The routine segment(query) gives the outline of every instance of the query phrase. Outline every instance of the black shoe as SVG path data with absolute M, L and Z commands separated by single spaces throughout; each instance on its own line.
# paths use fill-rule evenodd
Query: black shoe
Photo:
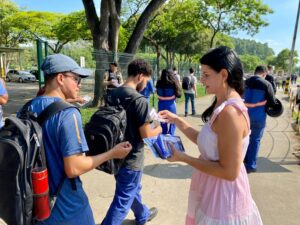
M 196 115 L 196 112 L 194 112 L 191 114 L 192 116 Z
M 136 225 L 144 225 L 148 222 L 151 221 L 155 216 L 156 218 L 157 212 L 158 214 L 158 209 L 155 207 L 150 208 L 150 214 L 146 222 L 142 224 L 136 223 Z
M 188 117 L 186 116 L 189 114 L 185 113 L 184 117 Z

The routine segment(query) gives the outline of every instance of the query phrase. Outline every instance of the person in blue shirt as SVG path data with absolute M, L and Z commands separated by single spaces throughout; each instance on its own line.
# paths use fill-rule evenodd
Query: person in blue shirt
M 0 80 L 0 128 L 4 125 L 3 120 L 3 116 L 2 105 L 5 105 L 7 103 L 8 99 L 8 94 L 6 88 L 5 82 L 1 77 Z
M 86 156 L 85 153 L 88 149 L 82 126 L 82 121 L 81 116 L 78 110 L 74 108 L 67 108 L 54 116 L 45 122 L 42 127 L 49 179 L 50 194 L 55 194 L 61 185 L 61 188 L 55 204 L 48 219 L 38 222 L 39 225 L 79 225 L 77 224 L 91 225 L 95 224 L 92 212 L 86 195 L 83 189 L 79 176 L 93 169 L 107 160 L 114 158 L 123 158 L 130 152 L 131 146 L 128 142 L 124 142 L 117 145 L 108 152 L 94 156 Z M 45 79 L 45 90 L 44 94 L 33 99 L 29 109 L 38 115 L 49 105 L 56 101 L 63 101 L 77 97 L 81 86 L 81 79 L 90 75 L 89 71 L 81 68 L 74 60 L 67 56 L 60 54 L 54 54 L 46 57 L 41 67 L 44 73 Z M 68 178 L 73 178 L 74 183 Z
M 256 172 L 257 168 L 256 161 L 260 145 L 260 142 L 263 135 L 264 129 L 266 125 L 266 115 L 265 104 L 268 103 L 272 105 L 276 105 L 276 101 L 273 87 L 269 81 L 265 80 L 265 76 L 267 75 L 267 68 L 264 66 L 257 66 L 253 76 L 249 78 L 245 81 L 245 90 L 244 94 L 245 104 L 248 108 L 248 110 L 250 121 L 250 125 L 251 131 L 249 143 L 246 155 L 244 161 L 245 166 L 248 173 Z
M 152 95 L 155 91 L 154 84 L 153 85 L 153 80 L 151 79 L 149 79 L 147 83 L 145 88 L 141 91 L 140 90 L 140 94 L 144 95 L 146 98 L 148 102 L 149 104 L 150 102 L 151 93 Z
M 178 82 L 175 77 L 174 72 L 171 70 L 164 69 L 162 72 L 160 80 L 158 80 L 156 86 L 158 98 L 158 111 L 168 110 L 169 111 L 175 114 L 176 114 L 176 98 L 182 97 L 181 96 L 181 89 Z M 176 124 L 161 123 L 162 131 L 163 134 L 169 134 L 173 135 L 175 134 Z

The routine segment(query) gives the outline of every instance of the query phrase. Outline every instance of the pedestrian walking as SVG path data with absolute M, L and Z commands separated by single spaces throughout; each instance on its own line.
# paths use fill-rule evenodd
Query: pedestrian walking
M 128 64 L 128 77 L 123 86 L 115 89 L 110 92 L 112 98 L 118 98 L 122 106 L 126 108 L 127 124 L 125 135 L 125 139 L 132 144 L 132 150 L 129 155 L 125 158 L 123 163 L 119 171 L 115 177 L 116 183 L 115 194 L 112 202 L 104 219 L 101 224 L 104 225 L 120 225 L 127 215 L 130 209 L 133 211 L 137 225 L 142 225 L 151 220 L 157 215 L 158 210 L 154 207 L 149 209 L 142 201 L 141 193 L 141 181 L 143 172 L 144 160 L 144 145 L 143 138 L 151 137 L 160 134 L 162 130 L 160 126 L 153 128 L 152 129 L 150 124 L 151 120 L 149 113 L 150 113 L 150 108 L 146 99 L 139 93 L 146 85 L 148 80 L 151 79 L 152 71 L 151 66 L 145 60 L 137 59 Z M 140 97 L 131 103 L 129 108 L 127 108 L 129 103 L 134 97 Z
M 276 105 L 276 100 L 274 94 L 273 88 L 270 82 L 266 81 L 265 78 L 268 72 L 266 66 L 257 66 L 255 70 L 254 75 L 246 80 L 245 85 L 245 91 L 244 95 L 245 103 L 248 108 L 248 111 L 250 119 L 250 124 L 251 132 L 250 139 L 246 155 L 244 161 L 245 166 L 248 173 L 256 172 L 257 167 L 256 162 L 261 140 L 266 124 L 266 118 L 267 114 L 266 112 L 265 105 L 268 101 L 271 105 Z
M 181 89 L 174 75 L 174 72 L 171 70 L 164 69 L 162 72 L 160 79 L 157 82 L 156 87 L 158 98 L 158 111 L 167 110 L 168 110 L 173 113 L 176 114 L 176 98 L 180 98 L 181 96 Z M 161 123 L 162 131 L 163 134 L 169 134 L 173 135 L 175 134 L 176 126 L 175 124 Z
M 276 81 L 273 74 L 273 66 L 269 65 L 267 67 L 268 72 L 267 70 L 267 76 L 266 74 L 265 79 L 271 83 L 274 93 L 275 95 L 276 93 L 276 88 L 277 90 L 276 85 Z
M 206 109 L 202 115 L 202 119 L 205 124 L 201 131 L 196 130 L 182 118 L 168 111 L 163 111 L 159 113 L 161 117 L 171 123 L 175 123 L 180 130 L 193 142 L 198 145 L 201 155 L 198 157 L 193 157 L 177 150 L 171 145 L 172 151 L 172 155 L 168 160 L 172 162 L 177 161 L 184 162 L 194 167 L 189 194 L 188 208 L 185 225 L 262 225 L 262 223 L 259 212 L 252 198 L 247 175 L 243 162 L 243 158 L 246 153 L 250 133 L 247 109 L 243 102 L 241 96 L 243 92 L 243 72 L 241 62 L 234 51 L 226 47 L 221 46 L 210 51 L 203 56 L 200 61 L 201 65 L 201 81 L 206 88 L 208 94 L 214 94 L 215 98 L 211 106 Z
M 189 101 L 191 102 L 192 114 L 193 115 L 197 114 L 196 113 L 195 107 L 195 103 L 194 101 L 197 94 L 197 90 L 196 87 L 197 81 L 195 76 L 194 75 L 194 69 L 192 68 L 189 69 L 189 74 L 183 78 L 182 83 L 182 89 L 184 90 L 185 100 L 185 118 L 188 114 L 189 110 Z

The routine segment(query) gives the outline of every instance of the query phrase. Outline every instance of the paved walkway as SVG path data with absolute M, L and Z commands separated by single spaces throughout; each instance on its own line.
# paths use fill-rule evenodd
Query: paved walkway
M 264 225 L 300 225 L 300 168 L 298 159 L 292 154 L 295 149 L 300 149 L 300 137 L 293 130 L 291 126 L 292 121 L 287 96 L 279 90 L 277 96 L 282 102 L 285 108 L 284 114 L 278 118 L 268 118 L 267 122 L 267 126 L 262 140 L 258 163 L 258 171 L 249 175 L 250 184 L 253 197 L 257 204 L 261 214 Z M 166 161 L 155 159 L 149 150 L 145 151 L 145 166 L 143 180 L 142 182 L 143 186 L 142 194 L 144 202 L 150 207 L 155 206 L 159 208 L 159 212 L 156 218 L 147 224 L 152 225 L 183 225 L 187 206 L 187 200 L 192 170 L 189 166 L 179 163 L 169 163 Z M 82 176 L 82 179 L 92 207 L 97 225 L 101 222 L 108 208 L 113 197 L 114 189 L 114 177 L 95 170 Z M 190 116 L 186 118 L 195 128 L 200 129 L 203 125 L 200 116 L 204 109 L 208 107 L 211 102 L 211 96 L 208 96 L 197 99 L 196 104 L 197 115 L 193 117 Z M 189 154 L 196 156 L 198 155 L 197 147 L 182 136 L 185 148 Z M 28 98 L 29 86 L 26 90 L 22 92 L 22 98 L 18 97 L 20 103 L 24 102 Z M 134 225 L 132 212 L 131 211 L 123 225 Z M 178 105 L 178 113 L 182 116 L 184 112 L 184 104 Z M 15 105 L 11 111 L 10 103 L 4 109 L 6 113 L 15 111 Z M 182 135 L 178 130 L 177 135 Z M 35 89 L 32 93 L 36 93 Z

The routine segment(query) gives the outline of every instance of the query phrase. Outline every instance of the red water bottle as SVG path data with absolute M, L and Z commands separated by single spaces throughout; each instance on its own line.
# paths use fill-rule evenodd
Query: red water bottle
M 39 167 L 40 168 L 34 168 L 32 171 L 32 184 L 33 188 L 34 208 L 34 218 L 41 221 L 47 219 L 50 215 L 51 211 L 50 207 L 49 194 L 48 173 L 47 168 L 43 168 Z

